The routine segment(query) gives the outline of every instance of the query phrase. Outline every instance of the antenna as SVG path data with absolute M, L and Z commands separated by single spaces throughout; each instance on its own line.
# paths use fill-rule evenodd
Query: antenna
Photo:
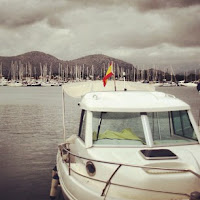
M 124 71 L 123 73 L 124 85 L 124 91 L 128 90 L 126 88 L 125 81 L 125 77 L 126 75 Z

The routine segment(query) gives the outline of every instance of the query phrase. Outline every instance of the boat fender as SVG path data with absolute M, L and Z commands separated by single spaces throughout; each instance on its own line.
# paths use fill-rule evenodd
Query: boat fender
M 57 167 L 56 164 L 52 170 L 52 179 L 57 173 Z
M 194 191 L 196 192 L 192 192 L 190 195 L 190 200 L 200 200 L 200 192 Z
M 57 171 L 53 170 L 56 169 L 57 170 L 54 166 L 54 169 L 52 170 L 52 176 L 53 174 L 51 185 L 50 194 L 50 198 L 51 200 L 56 199 L 58 188 L 59 182 L 59 178 L 57 172 Z

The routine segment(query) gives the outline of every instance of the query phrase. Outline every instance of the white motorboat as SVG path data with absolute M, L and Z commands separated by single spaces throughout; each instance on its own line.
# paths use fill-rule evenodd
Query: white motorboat
M 3 77 L 0 79 L 0 86 L 7 86 L 8 82 L 8 80 Z
M 23 86 L 22 82 L 18 81 L 10 81 L 8 84 L 8 86 L 15 87 L 19 87 Z
M 46 87 L 51 87 L 51 83 L 49 82 L 41 82 L 41 86 Z
M 110 91 L 109 85 L 104 88 L 97 87 L 98 82 L 81 83 L 67 84 L 63 86 L 63 94 L 67 93 L 68 95 L 77 96 L 79 91 L 83 95 L 78 105 L 81 111 L 79 131 L 66 139 L 66 134 L 64 128 L 64 142 L 59 145 L 57 156 L 57 171 L 61 188 L 65 199 L 76 200 L 142 200 L 178 200 L 195 199 L 195 195 L 200 197 L 200 135 L 198 127 L 191 112 L 189 105 L 171 95 L 155 91 L 150 88 L 146 92 L 144 89 L 144 84 L 140 84 L 117 82 L 116 85 L 117 91 Z M 64 117 L 63 123 L 67 120 Z M 150 86 L 145 84 L 145 88 Z M 80 84 L 82 88 L 80 91 Z
M 180 80 L 180 85 L 188 87 L 197 87 L 197 83 L 195 82 L 181 82 Z
M 159 86 L 162 87 L 174 87 L 178 85 L 174 82 L 164 82 L 164 83 Z

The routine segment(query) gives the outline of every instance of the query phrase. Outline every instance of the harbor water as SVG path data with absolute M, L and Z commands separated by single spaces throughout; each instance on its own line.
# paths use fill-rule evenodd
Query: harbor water
M 0 199 L 5 200 L 13 200 L 17 199 L 24 200 L 45 200 L 49 199 L 49 194 L 51 183 L 51 170 L 55 165 L 57 149 L 57 145 L 63 141 L 62 112 L 62 92 L 61 87 L 0 87 L 0 150 L 1 154 L 0 159 Z M 193 114 L 197 123 L 198 123 L 200 104 L 200 96 L 195 87 L 159 87 L 155 90 L 165 92 L 176 96 L 183 100 L 191 106 Z M 75 115 L 76 111 L 68 114 L 68 118 L 70 115 L 70 124 L 75 130 L 78 122 Z M 71 106 L 70 100 L 67 106 Z

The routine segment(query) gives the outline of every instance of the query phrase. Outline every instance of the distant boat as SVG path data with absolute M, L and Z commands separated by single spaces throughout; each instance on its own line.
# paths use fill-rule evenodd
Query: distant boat
M 179 83 L 181 86 L 192 87 L 196 87 L 197 86 L 197 82 L 186 82 L 183 80 L 184 81 L 179 81 Z
M 13 87 L 19 87 L 23 86 L 22 82 L 16 81 L 10 81 L 8 84 L 8 86 Z
M 41 86 L 44 87 L 51 87 L 51 83 L 49 82 L 41 82 Z
M 62 83 L 57 82 L 53 82 L 52 81 L 51 86 L 62 86 Z
M 41 86 L 41 83 L 35 82 L 37 83 L 32 83 L 31 86 Z
M 8 84 L 8 80 L 3 77 L 0 79 L 0 86 L 7 86 Z
M 31 82 L 26 85 L 29 87 L 31 86 L 36 87 L 41 86 L 41 83 L 36 81 L 35 82 Z
M 164 81 L 162 85 L 159 86 L 163 87 L 173 87 L 178 86 L 175 75 L 173 71 L 172 65 L 171 67 L 171 80 L 170 81 L 166 81 L 166 79 L 164 79 Z M 174 80 L 173 82 L 173 78 L 174 76 Z
M 176 87 L 178 85 L 174 82 L 165 82 L 161 85 L 159 86 L 161 87 Z

